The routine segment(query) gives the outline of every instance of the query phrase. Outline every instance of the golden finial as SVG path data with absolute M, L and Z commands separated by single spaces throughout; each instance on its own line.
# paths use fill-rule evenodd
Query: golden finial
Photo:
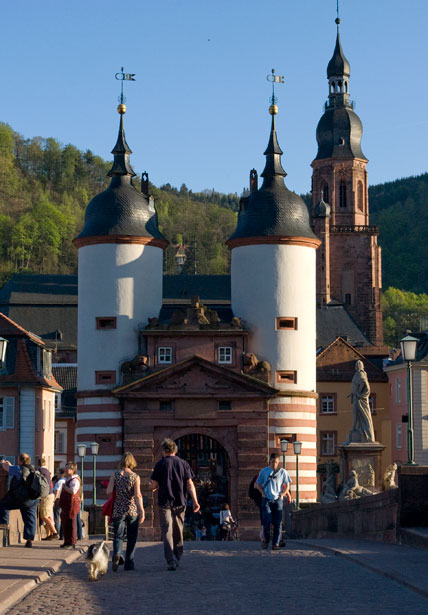
M 125 114 L 127 109 L 125 104 L 124 103 L 120 103 L 117 108 L 118 113 L 122 115 Z
M 271 115 L 275 115 L 278 114 L 278 106 L 276 104 L 272 104 L 269 108 L 269 112 Z

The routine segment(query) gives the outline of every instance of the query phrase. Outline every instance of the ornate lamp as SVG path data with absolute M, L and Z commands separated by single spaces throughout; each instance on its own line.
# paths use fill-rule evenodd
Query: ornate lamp
M 415 465 L 414 441 L 413 418 L 413 402 L 412 379 L 412 361 L 416 359 L 416 354 L 418 339 L 408 334 L 400 341 L 403 360 L 407 362 L 408 372 L 408 384 L 407 388 L 408 392 L 408 412 L 407 435 L 408 461 L 406 465 Z

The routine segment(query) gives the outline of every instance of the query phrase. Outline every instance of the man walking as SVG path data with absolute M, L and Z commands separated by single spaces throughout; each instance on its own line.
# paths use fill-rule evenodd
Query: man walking
M 176 456 L 178 449 L 177 445 L 172 439 L 166 438 L 162 444 L 162 459 L 156 464 L 151 477 L 153 491 L 158 490 L 158 499 L 161 534 L 164 545 L 164 553 L 169 571 L 175 571 L 183 553 L 183 530 L 186 505 L 186 494 L 190 493 L 193 503 L 193 510 L 196 514 L 200 509 L 193 481 L 194 473 L 186 461 Z
M 32 499 L 28 491 L 26 484 L 26 480 L 30 473 L 36 469 L 31 464 L 31 459 L 29 455 L 25 453 L 21 453 L 18 458 L 18 465 L 11 465 L 9 461 L 5 460 L 0 461 L 2 468 L 9 473 L 11 479 L 9 491 L 4 498 L 0 500 L 0 524 L 8 524 L 9 520 L 9 511 L 19 509 L 21 513 L 24 525 L 24 539 L 26 540 L 25 547 L 31 548 L 36 532 L 36 512 L 39 499 Z
M 281 536 L 283 501 L 284 496 L 288 502 L 291 501 L 289 490 L 289 485 L 291 481 L 289 474 L 285 469 L 279 467 L 280 455 L 274 452 L 270 456 L 269 466 L 262 469 L 255 483 L 255 488 L 259 490 L 262 496 L 261 511 L 264 534 L 264 539 L 261 547 L 265 549 L 269 546 L 271 525 L 273 526 L 272 545 L 272 550 L 278 550 Z

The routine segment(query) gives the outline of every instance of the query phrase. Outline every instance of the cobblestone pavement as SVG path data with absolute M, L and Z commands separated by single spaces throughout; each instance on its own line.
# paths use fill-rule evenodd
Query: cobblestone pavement
M 206 615 L 218 614 L 225 611 L 231 615 L 248 615 L 266 613 L 270 615 L 325 615 L 340 614 L 390 615 L 397 612 L 424 615 L 428 612 L 428 598 L 340 556 L 296 544 L 278 552 L 262 551 L 256 542 L 206 543 L 186 543 L 184 557 L 178 570 L 168 573 L 163 557 L 162 546 L 158 543 L 140 543 L 136 551 L 136 571 L 126 572 L 120 567 L 118 574 L 109 570 L 107 575 L 96 583 L 89 583 L 83 557 L 38 587 L 19 603 L 7 611 L 8 615 L 65 615 L 72 614 L 85 615 L 169 612 L 180 615 L 199 613 Z

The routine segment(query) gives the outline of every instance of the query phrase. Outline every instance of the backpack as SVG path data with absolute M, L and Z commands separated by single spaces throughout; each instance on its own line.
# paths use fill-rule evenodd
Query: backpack
M 33 468 L 29 473 L 26 479 L 26 485 L 31 499 L 37 499 L 45 497 L 50 494 L 51 490 L 49 482 L 44 474 L 40 470 Z
M 49 495 L 50 491 L 50 486 L 45 476 L 31 465 L 23 465 L 21 469 L 21 478 L 19 479 L 14 477 L 11 482 L 10 489 L 11 494 L 18 500 L 21 502 L 38 499 Z
M 253 478 L 249 486 L 248 491 L 248 497 L 254 501 L 257 505 L 260 505 L 262 498 L 262 496 L 260 492 L 255 486 L 255 482 L 256 482 L 259 475 L 258 474 L 253 477 Z

